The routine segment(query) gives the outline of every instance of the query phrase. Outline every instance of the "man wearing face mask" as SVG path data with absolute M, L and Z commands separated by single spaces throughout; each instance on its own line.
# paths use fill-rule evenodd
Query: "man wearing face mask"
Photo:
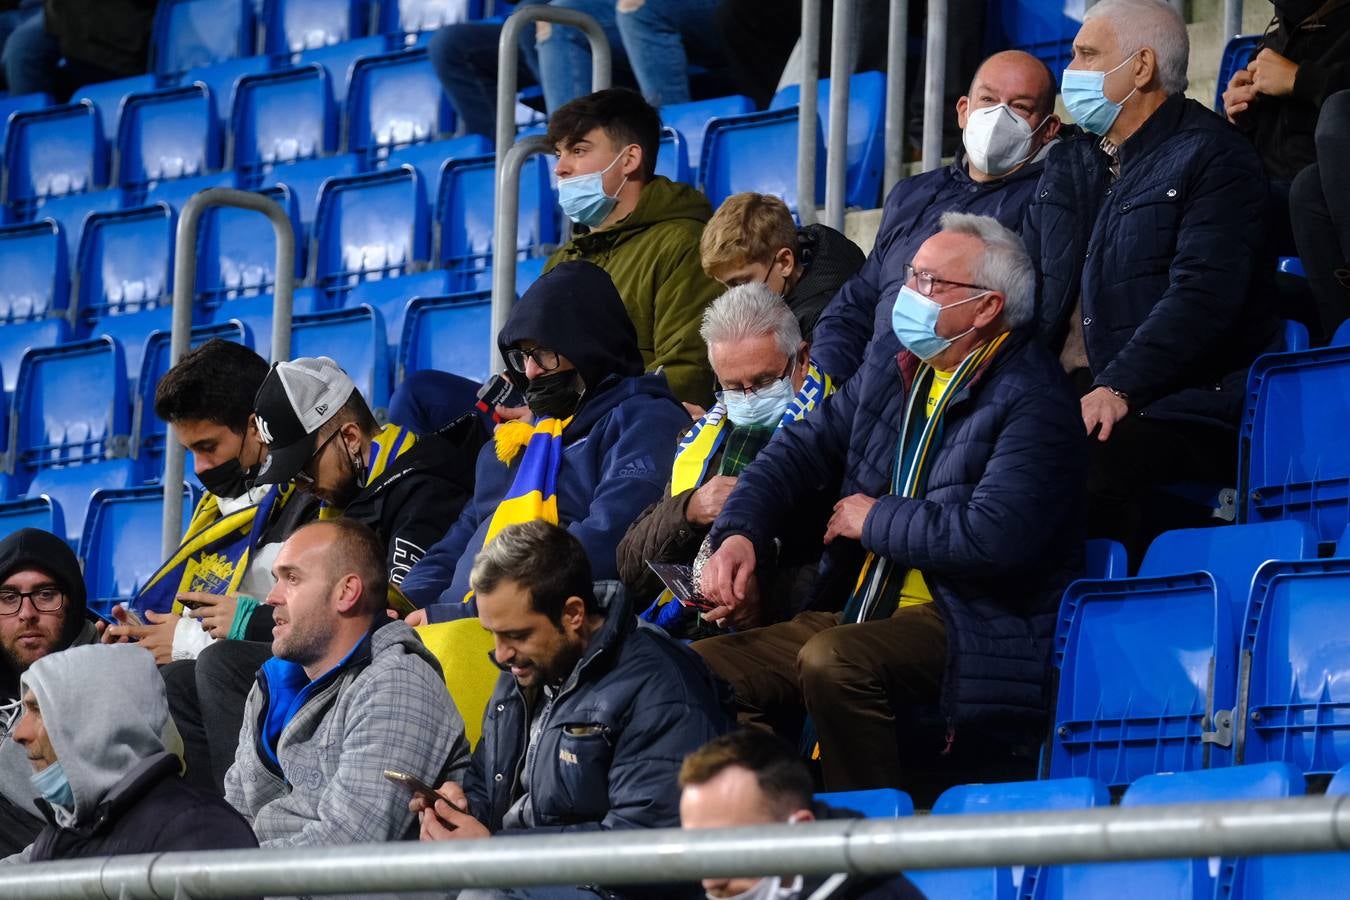
M 902 786 L 900 734 L 932 754 L 960 739 L 989 752 L 1040 741 L 1047 711 L 1046 679 L 1055 616 L 1063 589 L 1082 572 L 1082 490 L 1086 459 L 1077 406 L 1063 373 L 1028 328 L 1034 317 L 1034 271 L 1018 237 L 991 218 L 949 213 L 907 266 L 908 277 L 894 300 L 891 331 L 873 341 L 864 367 L 811 415 L 780 430 L 738 480 L 709 534 L 716 551 L 702 570 L 702 593 L 721 606 L 706 617 L 746 628 L 761 619 L 749 584 L 779 538 L 796 526 L 796 510 L 822 493 L 839 498 L 823 535 L 825 545 L 809 610 L 779 624 L 696 642 L 693 646 L 735 690 L 741 724 L 776 730 L 794 742 L 801 735 L 803 702 L 818 736 L 824 781 L 829 791 Z M 937 708 L 936 735 L 921 717 Z
M 1039 328 L 1081 395 L 1081 422 L 1092 446 L 1089 492 L 1089 535 L 1123 540 L 1137 562 L 1155 533 L 1188 521 L 1157 521 L 1151 505 L 1155 486 L 1178 482 L 1235 483 L 1238 425 L 1249 365 L 1259 353 L 1280 348 L 1266 275 L 1274 264 L 1263 242 L 1266 181 L 1255 151 L 1233 127 L 1182 93 L 1187 86 L 1188 34 L 1181 16 L 1163 0 L 1104 0 L 1090 8 L 1074 43 L 1074 59 L 1063 75 L 1063 97 L 1069 111 L 1087 132 L 1053 149 L 1023 230 L 1040 286 Z
M 468 579 L 475 554 L 508 524 L 542 518 L 564 526 L 582 542 L 598 579 L 615 580 L 615 548 L 633 520 L 659 496 L 674 455 L 676 438 L 690 421 L 660 375 L 644 375 L 633 326 L 611 281 L 603 270 L 585 261 L 561 263 L 535 281 L 514 308 L 496 340 L 510 377 L 525 395 L 533 420 L 505 422 L 479 454 L 474 496 L 454 525 L 403 580 L 403 592 L 423 609 L 408 618 L 413 625 L 477 615 Z
M 833 391 L 833 383 L 811 360 L 793 310 L 767 285 L 754 282 L 733 287 L 705 311 L 701 334 L 708 347 L 708 356 L 721 389 L 717 402 L 680 440 L 668 486 L 661 499 L 647 508 L 631 526 L 618 547 L 619 577 L 642 604 L 658 599 L 646 616 L 669 630 L 685 633 L 697 625 L 667 591 L 647 562 L 693 564 L 695 578 L 711 550 L 705 538 L 740 475 L 779 428 L 800 418 Z M 819 555 L 819 544 L 808 526 L 793 534 L 776 558 L 775 577 L 765 586 L 766 621 L 777 621 L 799 611 L 792 606 L 799 592 L 794 583 L 804 566 L 811 572 Z M 803 509 L 796 516 L 804 526 L 812 520 L 812 514 Z M 828 518 L 828 505 L 814 512 Z
M 862 268 L 840 288 L 817 319 L 812 335 L 813 356 L 825 371 L 842 382 L 860 367 L 868 341 L 890 330 L 890 302 L 904 281 L 904 268 L 922 243 L 938 230 L 941 217 L 949 211 L 992 216 L 1009 229 L 1019 229 L 1050 148 L 1056 141 L 1062 125 L 1054 114 L 1056 84 L 1046 65 L 1023 51 L 1006 51 L 992 55 L 979 68 L 966 94 L 956 104 L 957 120 L 962 129 L 964 149 L 949 166 L 900 180 L 888 195 L 874 246 Z

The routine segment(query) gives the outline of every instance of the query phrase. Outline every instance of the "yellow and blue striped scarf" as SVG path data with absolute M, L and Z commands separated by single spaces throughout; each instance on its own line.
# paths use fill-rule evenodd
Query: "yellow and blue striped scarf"
M 385 426 L 373 440 L 367 458 L 366 486 L 374 484 L 383 476 L 389 465 L 411 449 L 418 442 L 418 437 L 413 432 L 398 426 L 391 424 Z M 339 518 L 343 515 L 343 510 L 331 506 L 326 501 L 320 505 L 319 516 L 320 520 L 329 520 Z

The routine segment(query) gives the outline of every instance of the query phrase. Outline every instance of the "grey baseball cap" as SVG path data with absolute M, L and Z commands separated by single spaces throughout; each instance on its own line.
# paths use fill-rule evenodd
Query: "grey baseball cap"
M 355 390 L 354 382 L 330 357 L 293 359 L 273 364 L 254 401 L 254 413 L 261 438 L 268 446 L 268 455 L 261 465 L 255 484 L 281 484 L 289 482 L 302 470 L 316 450 L 316 435 L 321 426 L 333 417 Z

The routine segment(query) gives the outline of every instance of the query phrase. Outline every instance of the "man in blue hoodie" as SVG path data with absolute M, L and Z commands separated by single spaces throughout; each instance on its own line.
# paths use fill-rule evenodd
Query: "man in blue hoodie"
M 478 456 L 474 496 L 445 537 L 431 548 L 403 579 L 402 590 L 421 609 L 407 620 L 413 625 L 478 615 L 468 582 L 474 556 L 500 528 L 514 521 L 544 518 L 565 526 L 586 549 L 596 580 L 617 579 L 616 546 L 638 515 L 661 496 L 680 433 L 689 426 L 689 418 L 660 373 L 644 375 L 635 329 L 609 276 L 601 268 L 585 261 L 562 262 L 537 280 L 514 307 L 497 340 L 508 367 L 507 376 L 523 391 L 535 423 L 505 422 Z

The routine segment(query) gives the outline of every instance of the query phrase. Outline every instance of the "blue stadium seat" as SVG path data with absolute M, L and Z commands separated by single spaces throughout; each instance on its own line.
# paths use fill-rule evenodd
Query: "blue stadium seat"
M 238 82 L 244 77 L 269 71 L 273 62 L 268 56 L 260 55 L 221 61 L 213 64 L 190 69 L 181 77 L 184 84 L 200 83 L 206 85 L 211 95 L 219 129 L 223 135 L 229 130 Z
M 27 224 L 0 228 L 0 304 L 0 323 L 40 319 L 53 312 L 65 312 L 69 298 L 69 270 L 65 244 L 55 223 L 47 220 Z
M 1300 351 L 1310 349 L 1310 337 L 1307 327 L 1302 323 L 1292 319 L 1283 321 L 1284 345 L 1284 351 Z
M 268 0 L 264 5 L 265 37 L 265 52 L 272 54 L 297 53 L 306 50 L 343 43 L 362 36 L 366 33 L 368 6 L 364 0 Z
M 24 528 L 37 528 L 62 536 L 66 533 L 63 512 L 49 497 L 33 497 L 0 502 L 0 539 Z
M 1350 625 L 1344 614 L 1350 583 L 1350 559 L 1343 558 L 1269 563 L 1257 573 L 1242 638 L 1242 669 L 1239 691 L 1247 697 L 1246 708 L 1238 711 L 1239 760 L 1249 762 L 1284 760 L 1311 774 L 1330 774 L 1350 763 Z
M 462 275 L 462 284 L 490 268 L 494 227 L 494 158 L 489 156 L 451 161 L 444 167 L 437 206 L 437 218 L 441 228 L 440 264 Z M 543 245 L 558 242 L 556 198 L 549 181 L 549 157 L 539 156 L 528 161 L 522 171 L 516 249 L 518 258 Z
M 265 293 L 226 301 L 217 306 L 212 317 L 216 324 L 235 322 L 243 324 L 251 337 L 253 347 L 263 358 L 271 358 L 274 295 L 270 290 Z M 293 317 L 321 312 L 331 307 L 321 293 L 313 287 L 296 286 L 292 299 L 292 313 Z M 288 352 L 287 357 L 294 355 Z
M 66 531 L 62 536 L 72 548 L 78 548 L 88 510 L 90 497 L 98 490 L 107 488 L 114 489 L 130 487 L 138 482 L 134 461 L 128 459 L 110 459 L 73 466 L 45 468 L 37 472 L 28 488 L 28 497 L 49 497 L 62 511 Z
M 295 198 L 299 214 L 301 246 L 307 246 L 314 235 L 314 226 L 323 185 L 330 179 L 357 175 L 361 170 L 359 158 L 353 154 L 339 154 L 331 157 L 302 161 L 274 166 L 271 171 L 247 180 L 247 186 L 253 189 L 259 189 L 269 185 L 281 185 L 287 188 Z
M 91 496 L 80 543 L 80 555 L 84 562 L 84 575 L 89 607 L 97 613 L 108 617 L 114 605 L 128 603 L 162 564 L 161 536 L 163 509 L 163 489 L 158 484 L 120 489 L 100 489 Z M 184 484 L 182 529 L 186 529 L 194 507 L 193 490 Z
M 393 150 L 387 157 L 374 162 L 374 168 L 379 169 L 409 165 L 417 169 L 423 180 L 428 199 L 439 197 L 442 172 L 449 161 L 482 156 L 492 152 L 492 140 L 480 135 L 465 135 L 460 137 L 412 145 Z
M 793 107 L 715 119 L 708 123 L 699 170 L 705 193 L 715 210 L 730 195 L 746 190 L 779 196 L 795 214 L 798 208 L 796 165 L 798 117 L 797 107 Z M 816 205 L 824 204 L 825 149 L 822 133 L 817 126 Z
M 117 338 L 124 348 L 128 380 L 139 374 L 143 344 L 151 331 L 170 328 L 174 238 L 176 218 L 170 206 L 159 204 L 117 212 L 95 214 L 88 219 L 77 259 L 80 276 L 75 303 L 75 327 L 78 334 L 105 334 Z
M 144 199 L 144 192 L 161 182 L 204 175 L 217 171 L 222 165 L 222 141 L 208 89 L 203 85 L 191 85 L 129 96 L 124 102 L 118 140 L 118 183 L 128 194 L 130 202 L 139 203 Z
M 1036 900 L 1079 898 L 1135 900 L 1146 897 L 1174 900 L 1213 900 L 1221 867 L 1217 861 L 1204 858 L 1048 867 L 1037 883 Z M 1146 775 L 1125 791 L 1121 807 L 1279 798 L 1305 794 L 1304 777 L 1288 765 L 1272 763 L 1205 771 Z
M 990 814 L 1058 810 L 1076 810 L 1109 805 L 1111 797 L 1105 785 L 1092 779 L 1076 778 L 996 784 L 974 784 L 957 786 L 944 791 L 932 808 L 932 815 Z M 908 871 L 907 876 L 926 896 L 960 898 L 967 900 L 1013 900 L 1024 895 L 1036 883 L 1039 868 L 1011 867 Z
M 1094 539 L 1086 541 L 1085 554 L 1085 574 L 1088 579 L 1106 579 L 1123 578 L 1129 576 L 1127 551 L 1120 542 L 1106 539 Z
M 358 59 L 353 69 L 348 96 L 348 149 L 375 160 L 385 157 L 395 148 L 427 142 L 454 131 L 454 113 L 430 62 L 425 47 Z
M 161 76 L 171 77 L 197 67 L 202 67 L 237 57 L 253 55 L 255 35 L 255 14 L 252 0 L 161 0 L 158 5 L 151 37 L 151 71 Z
M 1262 39 L 1262 35 L 1239 35 L 1231 38 L 1224 49 L 1220 65 L 1213 108 L 1221 116 L 1225 114 L 1223 95 L 1232 76 L 1240 69 L 1246 67 L 1255 54 L 1257 47 Z
M 713 118 L 747 114 L 755 111 L 754 101 L 743 95 L 726 96 L 663 106 L 659 111 L 663 125 L 676 131 L 685 144 L 692 177 L 691 184 L 697 184 L 697 164 L 701 161 L 703 145 L 708 123 Z M 666 150 L 663 142 L 662 152 L 658 154 L 658 167 L 662 164 L 661 155 Z
M 318 158 L 336 152 L 339 144 L 339 118 L 327 72 L 322 66 L 312 64 L 243 77 L 238 83 L 231 123 L 234 139 L 232 164 L 246 180 L 257 180 L 277 165 Z
M 356 62 L 362 58 L 385 53 L 389 50 L 389 42 L 385 36 L 373 36 L 351 40 L 329 46 L 306 50 L 292 57 L 291 62 L 295 64 L 317 63 L 325 67 L 329 74 L 336 104 L 342 109 L 347 99 L 350 84 Z
M 191 197 L 198 193 L 211 188 L 235 188 L 239 186 L 234 170 L 227 169 L 221 172 L 161 182 L 144 192 L 143 199 L 139 205 L 167 204 L 176 213 L 180 212 Z
M 213 310 L 223 301 L 256 295 L 270 290 L 275 283 L 276 245 L 275 233 L 269 220 L 260 212 L 232 207 L 215 207 L 205 211 L 198 223 L 195 296 Z M 299 236 L 300 232 L 298 202 L 285 185 L 276 185 L 258 192 L 277 202 L 288 214 L 296 241 L 295 278 L 298 285 L 305 275 L 304 245 Z
M 16 221 L 30 221 L 47 199 L 94 190 L 107 184 L 108 153 L 96 110 L 92 103 L 81 102 L 13 114 L 10 118 L 5 151 L 6 183 L 6 200 Z
M 491 298 L 488 292 L 473 292 L 434 297 L 420 297 L 410 303 L 405 316 L 399 361 L 400 380 L 409 373 L 426 369 L 444 370 L 483 384 L 492 375 L 489 348 L 491 329 Z
M 4 152 L 9 119 L 14 113 L 45 108 L 53 105 L 53 98 L 48 93 L 33 93 L 22 95 L 15 95 L 0 97 L 0 155 Z
M 10 433 L 14 436 L 14 474 L 22 487 L 37 471 L 57 466 L 75 467 L 125 455 L 130 427 L 130 403 L 122 349 L 112 338 L 102 337 L 87 341 L 31 350 L 22 359 L 16 389 Z
M 67 259 L 73 262 L 77 260 L 84 227 L 89 217 L 96 213 L 116 211 L 121 208 L 123 197 L 121 189 L 111 189 L 54 197 L 46 200 L 35 218 L 51 220 L 57 224 L 66 247 Z
M 432 32 L 443 26 L 482 17 L 482 0 L 385 0 L 379 4 L 378 32 L 405 38 L 409 46 L 420 34 Z
M 1336 330 L 1330 343 L 1331 346 L 1350 346 L 1350 320 L 1346 320 L 1341 323 Z
M 818 793 L 814 796 L 816 800 L 831 807 L 854 811 L 866 818 L 888 818 L 914 815 L 914 809 L 911 797 L 903 791 L 887 788 L 881 789 Z
M 522 260 L 517 264 L 516 287 L 517 296 L 522 295 L 535 280 L 542 274 L 547 261 L 547 257 L 539 256 Z
M 352 287 L 343 298 L 347 306 L 368 305 L 379 311 L 384 321 L 391 363 L 397 359 L 404 325 L 405 315 L 409 302 L 415 298 L 425 296 L 441 296 L 452 292 L 452 275 L 443 269 L 432 269 L 396 278 L 362 282 Z
M 16 388 L 19 368 L 23 356 L 29 349 L 54 346 L 68 342 L 72 338 L 68 320 L 62 317 L 48 317 L 21 322 L 9 322 L 0 327 L 0 374 L 3 378 L 3 391 L 11 396 Z M 0 445 L 4 442 L 0 437 Z
M 121 114 L 121 108 L 128 95 L 153 91 L 159 86 L 154 75 L 146 74 L 97 83 L 84 86 L 75 91 L 71 98 L 73 102 L 89 101 L 97 108 L 105 140 L 111 146 L 116 143 Z
M 876 207 L 879 201 L 884 149 L 885 74 L 881 72 L 871 71 L 853 75 L 850 80 L 847 138 L 847 184 L 845 192 L 847 206 L 868 209 Z M 771 102 L 770 109 L 796 108 L 800 101 L 800 85 L 789 85 L 777 93 Z M 818 112 L 822 133 L 828 134 L 830 79 L 820 79 L 818 94 Z
M 292 355 L 296 357 L 325 355 L 335 359 L 352 379 L 372 410 L 382 419 L 386 415 L 391 389 L 391 380 L 387 338 L 384 321 L 379 311 L 368 304 L 295 317 L 292 334 Z
M 420 177 L 410 165 L 394 169 L 330 180 L 324 185 L 316 219 L 314 279 L 317 286 L 335 296 L 359 281 L 393 277 L 415 271 L 418 264 L 429 258 L 430 226 L 426 199 Z
M 1332 886 L 1339 884 L 1342 891 L 1350 890 L 1350 853 L 1334 854 L 1290 855 L 1244 858 L 1225 868 L 1217 896 L 1234 900 L 1305 900 L 1312 897 L 1326 897 Z M 1343 768 L 1333 777 L 1326 790 L 1328 796 L 1350 795 L 1350 768 Z
M 676 129 L 667 125 L 662 128 L 655 170 L 656 175 L 663 176 L 673 181 L 696 185 L 697 181 L 690 165 L 688 143 L 683 135 Z
M 1350 523 L 1350 442 L 1345 441 L 1342 425 L 1350 416 L 1350 347 L 1331 347 L 1293 353 L 1268 354 L 1257 359 L 1249 373 L 1246 406 L 1239 435 L 1239 521 L 1253 522 L 1292 519 L 1311 523 L 1321 541 L 1334 542 Z

